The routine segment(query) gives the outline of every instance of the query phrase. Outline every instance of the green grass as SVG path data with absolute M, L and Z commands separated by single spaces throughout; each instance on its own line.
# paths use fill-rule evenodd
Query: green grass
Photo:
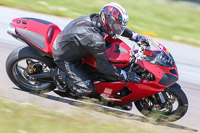
M 193 45 L 200 46 L 200 8 L 186 3 L 175 2 L 171 2 L 162 0 L 129 0 L 123 1 L 119 0 L 115 0 L 115 2 L 120 3 L 128 12 L 130 19 L 128 26 L 128 28 L 137 32 L 145 34 L 152 36 L 163 38 L 176 41 L 183 42 Z M 112 1 L 113 0 L 52 0 L 1 0 L 0 3 L 2 5 L 28 10 L 50 14 L 71 18 L 76 18 L 80 16 L 95 12 L 98 13 L 103 5 Z
M 0 122 L 0 132 L 3 133 L 123 133 L 146 133 L 144 132 L 153 133 L 160 133 L 163 129 L 160 131 L 158 131 L 159 128 L 155 129 L 149 124 L 143 124 L 141 125 L 136 122 L 125 120 L 99 113 L 89 110 L 84 109 L 80 110 L 75 110 L 62 113 L 55 112 L 45 109 L 34 106 L 29 105 L 25 105 L 1 99 L 0 100 L 0 115 L 1 113 Z

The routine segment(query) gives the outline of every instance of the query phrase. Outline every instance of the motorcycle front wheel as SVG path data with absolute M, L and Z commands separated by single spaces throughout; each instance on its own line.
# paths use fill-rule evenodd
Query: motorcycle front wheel
M 162 92 L 163 97 L 165 101 L 165 102 L 161 104 L 162 103 L 158 102 L 160 99 L 161 98 L 155 95 L 149 97 L 143 98 L 135 102 L 135 105 L 138 110 L 145 116 L 154 118 L 156 121 L 163 122 L 170 122 L 175 121 L 183 117 L 187 111 L 188 107 L 188 102 L 187 98 L 185 94 L 182 90 L 179 84 L 175 83 L 175 84 L 165 89 L 166 90 Z

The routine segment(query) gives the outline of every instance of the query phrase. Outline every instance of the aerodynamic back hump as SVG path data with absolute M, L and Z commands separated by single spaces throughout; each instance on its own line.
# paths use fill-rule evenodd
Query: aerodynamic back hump
M 61 31 L 58 26 L 50 22 L 44 20 L 33 18 L 27 18 L 23 17 L 25 18 L 17 18 L 12 21 L 12 23 L 16 31 L 18 37 L 30 46 L 34 48 L 35 49 L 47 54 L 52 55 L 52 46 L 54 41 L 57 36 Z

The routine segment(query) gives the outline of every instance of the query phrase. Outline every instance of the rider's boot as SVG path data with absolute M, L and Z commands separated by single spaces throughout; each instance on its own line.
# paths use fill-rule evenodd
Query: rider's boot
M 62 92 L 66 92 L 67 91 L 67 87 L 65 81 L 66 76 L 65 76 L 64 72 L 63 72 L 58 68 L 54 68 L 56 69 L 52 68 L 50 71 L 51 74 L 53 78 L 57 89 Z

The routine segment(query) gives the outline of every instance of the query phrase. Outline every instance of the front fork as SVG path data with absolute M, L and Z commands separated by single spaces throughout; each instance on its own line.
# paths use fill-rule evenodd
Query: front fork
M 162 104 L 166 102 L 166 101 L 161 91 L 160 93 L 159 91 L 158 96 Z
M 164 105 L 164 103 L 166 103 L 165 97 L 166 98 L 163 94 L 164 93 L 160 92 L 156 94 L 151 96 L 154 102 L 154 106 L 156 107 Z

